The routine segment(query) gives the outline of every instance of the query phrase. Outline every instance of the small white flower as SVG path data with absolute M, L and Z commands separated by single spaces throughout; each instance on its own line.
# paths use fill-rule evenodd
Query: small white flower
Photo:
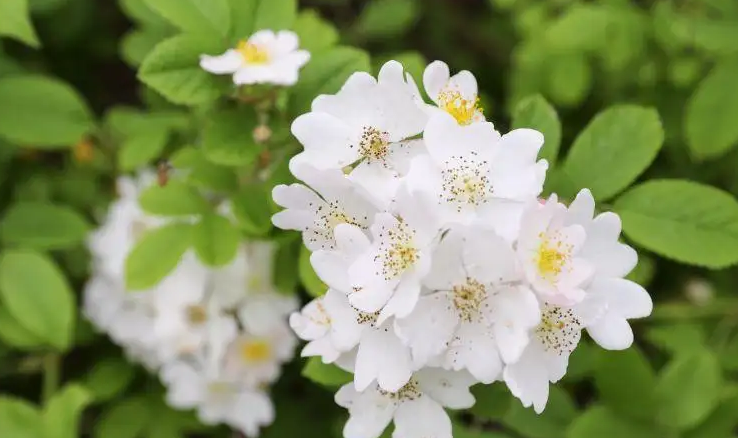
M 204 70 L 216 74 L 233 74 L 233 82 L 237 85 L 252 84 L 271 84 L 287 86 L 297 83 L 299 71 L 310 59 L 310 53 L 304 50 L 298 50 L 299 43 L 297 35 L 293 32 L 284 30 L 276 32 L 269 30 L 260 30 L 245 40 L 240 41 L 235 49 L 229 49 L 224 54 L 217 56 L 201 55 L 200 65 Z
M 458 124 L 464 126 L 485 121 L 484 115 L 479 103 L 477 82 L 473 74 L 465 70 L 458 73 L 452 77 L 448 65 L 441 61 L 434 61 L 426 67 L 423 77 L 424 86 L 427 94 L 440 110 L 451 115 Z M 432 107 L 433 111 L 437 109 Z
M 523 266 L 529 282 L 544 301 L 559 305 L 573 305 L 581 301 L 585 295 L 584 287 L 591 278 L 594 269 L 591 263 L 582 257 L 580 253 L 587 237 L 584 227 L 577 224 L 566 224 L 567 208 L 557 201 L 556 195 L 552 195 L 542 206 L 539 202 L 531 202 L 523 215 L 517 247 L 518 256 Z
M 443 407 L 463 410 L 472 406 L 475 400 L 468 388 L 476 382 L 468 374 L 447 371 L 439 369 L 427 368 L 415 373 L 408 383 L 395 392 L 389 392 L 373 385 L 360 393 L 350 384 L 344 385 L 335 395 L 336 404 L 348 409 L 350 417 L 342 432 L 345 438 L 378 438 L 391 421 L 395 427 L 393 438 L 452 438 L 451 420 Z
M 290 164 L 294 174 L 304 181 L 309 187 L 301 184 L 279 185 L 272 190 L 274 202 L 287 209 L 273 215 L 272 222 L 279 228 L 297 230 L 303 232 L 303 241 L 309 250 L 330 249 L 335 248 L 334 228 L 340 224 L 351 224 L 367 230 L 377 210 L 359 191 L 354 183 L 346 177 L 341 170 L 333 169 L 320 171 L 307 164 L 298 164 L 294 161 Z

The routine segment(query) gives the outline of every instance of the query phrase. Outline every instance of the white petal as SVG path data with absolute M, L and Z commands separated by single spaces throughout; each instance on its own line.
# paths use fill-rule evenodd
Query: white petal
M 390 317 L 393 316 L 400 318 L 404 317 L 411 313 L 417 304 L 421 292 L 420 275 L 414 272 L 405 274 L 397 286 L 392 296 L 381 311 L 377 323 L 381 324 Z
M 297 34 L 291 31 L 282 30 L 276 33 L 276 37 L 275 46 L 278 53 L 282 54 L 291 52 L 297 50 L 299 45 L 299 40 Z
M 511 245 L 507 242 L 494 231 L 476 228 L 468 228 L 465 232 L 465 241 L 462 258 L 467 271 L 468 275 L 484 283 L 491 283 L 496 284 L 516 280 L 519 276 L 515 260 L 515 255 Z
M 228 416 L 228 423 L 243 433 L 247 436 L 257 436 L 260 428 L 270 424 L 274 421 L 275 413 L 271 400 L 265 393 L 254 391 L 244 391 L 239 394 Z
M 230 49 L 220 56 L 214 56 L 202 55 L 200 59 L 200 67 L 211 73 L 218 74 L 232 74 L 239 70 L 244 64 L 244 59 L 238 51 Z
M 497 144 L 500 136 L 491 123 L 485 122 L 476 123 L 466 126 L 460 126 L 453 117 L 445 113 L 438 113 L 429 120 L 423 136 L 428 152 L 437 164 L 442 165 L 454 157 L 471 155 L 475 154 L 477 159 L 491 161 L 497 150 Z
M 390 422 L 396 410 L 396 406 L 390 398 L 384 396 L 373 388 L 368 389 L 362 393 L 351 393 L 353 388 L 347 390 L 345 385 L 336 395 L 336 403 L 342 406 L 348 407 L 350 416 L 343 430 L 343 434 L 344 438 L 378 438 Z
M 653 304 L 650 296 L 644 288 L 633 281 L 622 279 L 607 279 L 597 277 L 588 289 L 590 293 L 600 295 L 606 298 L 608 306 L 608 311 L 624 318 L 630 319 L 648 317 L 651 313 L 653 308 Z
M 318 169 L 341 168 L 350 164 L 358 158 L 358 152 L 350 147 L 354 140 L 351 132 L 344 122 L 337 118 L 328 114 L 312 112 L 300 116 L 292 122 L 291 130 L 293 134 L 304 147 L 305 160 Z
M 587 327 L 587 332 L 598 345 L 608 350 L 623 350 L 629 348 L 633 342 L 633 333 L 631 327 L 625 319 L 613 313 L 608 313 L 592 325 Z
M 341 352 L 336 348 L 328 337 L 323 337 L 310 342 L 305 346 L 301 352 L 301 357 L 321 357 L 323 363 L 332 363 L 336 361 L 341 354 Z
M 450 71 L 448 66 L 446 63 L 437 60 L 429 64 L 426 68 L 423 75 L 423 82 L 426 92 L 431 99 L 433 101 L 437 103 L 439 95 L 444 87 L 446 86 L 450 78 Z
M 451 77 L 449 81 L 449 87 L 458 90 L 461 95 L 464 99 L 472 101 L 477 97 L 478 91 L 478 87 L 477 82 L 473 74 L 467 70 L 463 70 Z
M 391 327 L 390 322 L 374 330 L 369 330 L 365 332 L 360 344 L 357 357 L 354 383 L 358 391 L 366 389 L 375 379 L 381 388 L 390 392 L 396 392 L 409 381 L 412 374 L 412 366 L 410 352 L 397 337 Z
M 289 322 L 290 326 L 301 339 L 306 340 L 314 340 L 319 338 L 325 336 L 330 328 L 331 319 L 323 303 L 325 297 L 321 297 L 313 300 L 309 303 L 299 312 L 294 313 L 290 315 Z
M 593 218 L 595 207 L 595 201 L 589 189 L 582 189 L 568 207 L 567 216 L 567 224 L 579 224 L 586 227 Z
M 365 195 L 374 201 L 375 205 L 385 208 L 389 205 L 395 196 L 400 183 L 400 180 L 394 171 L 385 167 L 384 163 L 376 162 L 369 162 L 365 161 L 361 163 L 350 173 L 349 178 L 364 190 Z
M 475 404 L 475 399 L 468 388 L 477 383 L 476 379 L 472 375 L 465 371 L 458 372 L 445 370 L 438 368 L 424 368 L 414 375 L 424 393 L 429 395 L 442 406 L 453 409 L 466 409 L 471 407 Z
M 407 317 L 395 320 L 395 325 L 398 336 L 410 347 L 412 353 L 414 368 L 420 368 L 427 364 L 430 359 L 442 353 L 446 348 L 453 335 L 455 329 L 458 323 L 458 317 L 447 293 L 440 292 L 420 298 L 416 307 Z
M 516 363 L 507 365 L 503 372 L 503 379 L 513 395 L 519 399 L 524 407 L 534 406 L 535 411 L 540 414 L 544 409 L 548 399 L 549 387 L 549 380 L 547 375 L 543 356 L 538 346 L 531 344 Z
M 443 408 L 435 401 L 426 395 L 419 398 L 401 403 L 397 410 L 394 417 L 395 429 L 392 435 L 393 438 L 452 438 L 452 430 L 450 418 Z
M 351 291 L 351 283 L 349 279 L 347 271 L 349 264 L 344 255 L 335 251 L 329 251 L 319 250 L 313 252 L 310 257 L 310 263 L 318 277 L 327 285 L 331 288 L 347 293 Z
M 462 256 L 464 249 L 465 239 L 464 241 L 465 234 L 459 230 L 451 229 L 444 237 L 433 252 L 431 269 L 424 279 L 424 284 L 432 290 L 436 290 L 451 291 L 454 286 L 465 282 L 467 275 Z
M 502 369 L 502 364 L 496 343 L 490 330 L 482 325 L 474 323 L 462 323 L 459 327 L 446 355 L 446 365 L 456 370 L 466 369 L 482 383 L 490 383 L 498 378 Z

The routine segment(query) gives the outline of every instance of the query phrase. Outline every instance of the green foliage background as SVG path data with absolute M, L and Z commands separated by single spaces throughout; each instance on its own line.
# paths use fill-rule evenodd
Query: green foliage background
M 370 0 L 158 0 L 0 0 L 0 436 L 14 438 L 126 438 L 229 437 L 230 430 L 200 426 L 192 413 L 174 412 L 163 403 L 161 386 L 141 368 L 126 362 L 118 348 L 92 330 L 79 312 L 82 288 L 89 274 L 84 239 L 113 197 L 115 176 L 167 158 L 178 176 L 164 187 L 154 186 L 141 196 L 141 205 L 154 215 L 200 217 L 195 224 L 176 223 L 146 234 L 126 263 L 129 288 L 146 289 L 166 275 L 189 247 L 208 265 L 221 266 L 232 260 L 239 237 L 279 241 L 277 283 L 286 293 L 299 293 L 306 299 L 324 292 L 296 235 L 272 230 L 270 214 L 276 210 L 269 196 L 272 185 L 291 180 L 285 161 L 300 148 L 289 132 L 289 124 L 318 93 L 335 92 L 353 70 L 373 71 L 387 59 L 400 59 L 419 82 L 426 62 L 443 59 L 455 70 L 469 69 L 478 77 L 485 114 L 500 128 L 535 127 L 547 136 L 542 155 L 552 163 L 546 189 L 569 199 L 582 187 L 590 188 L 603 210 L 615 210 L 623 220 L 625 239 L 639 250 L 640 262 L 630 277 L 648 287 L 656 304 L 653 317 L 635 323 L 636 345 L 626 352 L 605 352 L 585 341 L 573 354 L 566 378 L 551 390 L 549 405 L 543 416 L 522 408 L 500 384 L 476 387 L 477 406 L 455 415 L 456 438 L 600 438 L 639 437 L 728 438 L 738 436 L 738 247 L 738 2 L 731 0 Z M 272 94 L 258 88 L 233 92 L 228 78 L 211 76 L 196 65 L 200 53 L 220 53 L 238 40 L 261 28 L 294 29 L 313 56 L 295 87 Z M 294 360 L 273 392 L 277 405 L 277 422 L 263 432 L 265 437 L 338 437 L 346 414 L 332 402 L 333 390 L 348 379 L 344 373 L 315 361 Z M 211 199 L 231 199 L 238 222 L 235 227 L 215 211 Z M 251 133 L 266 111 L 272 137 L 258 144 Z M 267 111 L 252 101 L 271 104 Z

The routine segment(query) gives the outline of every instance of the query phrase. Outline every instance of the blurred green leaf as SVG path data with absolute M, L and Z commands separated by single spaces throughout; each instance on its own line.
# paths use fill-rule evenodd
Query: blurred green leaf
M 179 29 L 193 35 L 201 35 L 216 40 L 220 37 L 225 37 L 230 25 L 230 12 L 228 0 L 145 0 L 146 5 Z
M 171 32 L 167 30 L 153 29 L 146 28 L 142 29 L 134 29 L 128 32 L 122 39 L 120 45 L 120 52 L 121 56 L 129 65 L 137 67 L 141 64 L 151 51 L 162 41 L 172 36 Z
M 118 152 L 118 159 L 121 170 L 126 171 L 134 171 L 150 163 L 161 154 L 167 144 L 168 136 L 167 130 L 163 129 L 158 129 L 134 135 L 127 139 L 122 145 Z
M 162 186 L 157 184 L 153 184 L 144 190 L 139 197 L 139 203 L 142 209 L 147 212 L 154 215 L 171 216 L 185 216 L 203 214 L 211 209 L 208 203 L 197 190 L 179 181 L 170 181 L 166 185 Z
M 707 341 L 706 335 L 702 326 L 695 323 L 676 323 L 652 327 L 647 331 L 645 336 L 648 341 L 658 347 L 672 354 L 690 354 L 701 351 L 704 347 Z
M 314 10 L 308 10 L 300 13 L 294 25 L 294 29 L 300 40 L 300 47 L 313 53 L 329 48 L 335 45 L 339 39 L 339 35 L 337 30 L 329 21 L 325 20 Z
M 625 437 L 632 438 L 651 438 L 659 436 L 658 432 L 647 426 L 638 423 L 631 420 L 619 417 L 614 413 L 606 408 L 601 406 L 593 406 L 576 418 L 567 431 L 565 437 L 568 438 L 621 438 Z
M 0 117 L 0 136 L 19 144 L 36 148 L 69 148 L 81 140 L 83 136 L 93 129 L 94 123 L 90 112 L 81 96 L 73 88 L 57 79 L 38 75 L 16 75 L 0 78 L 0 84 Z
M 23 400 L 3 395 L 0 398 L 0 423 L 4 435 L 8 437 L 17 438 L 42 438 L 42 419 L 41 414 L 36 407 Z
M 581 54 L 574 53 L 570 54 L 561 55 L 550 58 L 547 63 L 548 73 L 546 76 L 547 84 L 547 94 L 553 101 L 559 105 L 567 107 L 574 107 L 581 104 L 585 100 L 589 94 L 592 86 L 592 70 L 588 61 L 585 56 Z
M 353 381 L 353 375 L 332 364 L 324 364 L 319 357 L 310 357 L 307 362 L 302 371 L 302 376 L 307 378 L 318 384 L 331 388 L 336 388 Z
M 474 385 L 471 389 L 472 394 L 475 396 L 476 402 L 471 409 L 471 413 L 480 418 L 497 421 L 502 419 L 511 407 L 511 403 L 519 403 L 518 399 L 514 399 L 505 385 L 501 382 L 487 385 L 483 384 Z
M 738 111 L 738 89 L 735 85 L 735 81 L 738 76 L 738 62 L 726 62 L 719 65 L 704 79 L 691 97 L 686 107 L 684 124 L 686 138 L 691 154 L 698 159 L 716 158 L 722 155 L 738 143 Z
M 275 31 L 291 29 L 295 20 L 297 13 L 297 0 L 228 0 L 230 7 L 232 20 L 232 25 L 230 30 L 231 42 L 234 43 L 239 40 L 246 39 L 254 33 L 260 30 L 269 29 Z
M 119 6 L 125 14 L 139 24 L 150 29 L 168 29 L 173 28 L 169 20 L 163 17 L 157 12 L 148 6 L 149 0 L 118 0 Z
M 301 248 L 299 259 L 299 272 L 300 280 L 302 284 L 311 296 L 316 297 L 322 296 L 327 292 L 328 286 L 322 282 L 315 272 L 310 262 L 310 252 L 304 245 Z
M 214 213 L 210 213 L 203 216 L 199 223 L 195 226 L 194 230 L 193 239 L 194 249 L 200 260 L 207 265 L 216 267 L 225 265 L 229 263 L 235 258 L 238 247 L 241 242 L 241 236 L 239 232 L 228 219 L 220 215 Z
M 41 45 L 30 19 L 28 0 L 3 0 L 0 3 L 0 36 L 8 36 L 16 39 L 32 47 L 37 48 Z
M 503 423 L 517 433 L 527 438 L 550 438 L 563 437 L 567 427 L 577 415 L 577 409 L 571 397 L 560 387 L 550 385 L 548 403 L 545 410 L 542 414 L 536 414 L 533 408 L 524 408 L 517 399 L 512 401 L 509 411 L 503 417 Z
M 193 225 L 184 223 L 174 223 L 147 231 L 139 240 L 126 258 L 125 267 L 125 277 L 126 285 L 129 290 L 144 290 L 154 286 L 171 272 L 177 266 L 186 250 L 192 245 Z
M 75 211 L 67 207 L 41 202 L 20 202 L 13 205 L 5 214 L 0 223 L 0 237 L 5 245 L 14 245 L 39 249 L 60 249 L 74 246 L 82 243 L 90 229 L 89 225 L 85 219 Z
M 738 390 L 733 386 L 728 389 L 717 407 L 704 421 L 694 428 L 681 435 L 685 438 L 706 438 L 729 437 L 733 435 L 735 430 L 738 425 L 738 415 L 735 414 L 738 412 Z
M 517 105 L 513 114 L 512 125 L 513 129 L 524 128 L 530 128 L 540 131 L 544 136 L 545 142 L 538 156 L 541 159 L 546 159 L 551 166 L 555 165 L 561 141 L 561 124 L 556 111 L 541 95 L 535 95 L 520 101 Z
M 654 160 L 663 143 L 664 135 L 657 110 L 630 105 L 618 105 L 609 108 L 597 115 L 577 137 L 563 165 L 566 174 L 577 187 L 588 187 L 596 199 L 602 201 L 610 198 L 629 186 Z
M 70 384 L 63 388 L 50 399 L 44 409 L 44 438 L 76 438 L 80 436 L 79 429 L 79 423 L 82 412 L 92 400 L 92 396 L 86 389 L 79 385 L 75 384 Z
M 151 409 L 145 397 L 139 396 L 128 398 L 111 406 L 104 412 L 95 424 L 94 431 L 92 435 L 96 438 L 139 438 L 147 428 L 154 418 L 155 412 Z
M 241 228 L 251 235 L 258 236 L 263 236 L 269 233 L 272 228 L 271 217 L 271 212 L 269 206 L 269 202 L 271 195 L 266 186 L 253 184 L 242 187 L 240 191 L 231 199 L 233 207 L 233 212 Z
M 204 190 L 211 190 L 221 192 L 230 193 L 234 191 L 238 188 L 238 179 L 234 167 L 223 166 L 215 164 L 206 159 L 202 151 L 193 147 L 186 147 L 181 149 L 169 158 L 170 163 L 177 171 L 184 170 L 182 178 L 190 184 Z
M 685 263 L 713 268 L 721 268 L 738 262 L 738 202 L 729 194 L 713 187 L 685 180 L 652 180 L 632 188 L 617 199 L 613 208 L 621 217 L 625 234 L 638 245 L 663 256 Z
M 598 353 L 600 350 L 599 346 L 594 345 L 589 341 L 585 339 L 582 339 L 575 350 L 571 353 L 566 375 L 564 377 L 564 381 L 569 382 L 578 381 L 587 377 L 593 372 L 597 362 Z
M 105 402 L 121 394 L 131 383 L 135 375 L 135 371 L 132 365 L 122 358 L 109 358 L 95 363 L 91 370 L 85 375 L 83 382 L 84 387 L 90 392 L 96 402 Z
M 545 32 L 545 41 L 550 48 L 557 52 L 568 52 L 573 53 L 583 51 L 592 51 L 607 45 L 607 30 L 610 12 L 606 7 L 594 4 L 577 4 L 565 9 L 564 13 L 548 26 Z
M 252 108 L 245 108 L 220 111 L 212 115 L 204 129 L 202 136 L 202 148 L 205 157 L 213 163 L 228 166 L 244 166 L 253 163 L 261 149 L 253 137 L 253 130 L 257 124 L 256 115 Z
M 144 60 L 138 73 L 139 79 L 145 84 L 151 87 L 173 103 L 188 105 L 196 105 L 214 101 L 228 89 L 231 79 L 227 77 L 218 77 L 202 69 L 198 64 L 201 54 L 216 55 L 220 54 L 226 49 L 222 43 L 204 38 L 185 34 L 176 36 L 166 40 L 157 45 L 151 53 Z
M 0 297 L 11 315 L 27 330 L 50 345 L 60 350 L 67 350 L 71 345 L 76 316 L 74 295 L 62 272 L 47 256 L 29 251 L 5 251 L 0 259 Z
M 21 350 L 33 350 L 44 345 L 43 339 L 37 336 L 22 325 L 12 316 L 6 306 L 0 302 L 0 341 L 8 345 Z
M 477 430 L 461 425 L 457 423 L 453 423 L 453 437 L 456 438 L 510 438 L 510 435 L 505 434 L 500 432 L 496 432 Z
M 398 37 L 409 29 L 418 19 L 419 11 L 415 0 L 376 0 L 367 3 L 358 20 L 355 26 L 357 30 L 362 36 L 373 39 Z
M 660 372 L 656 388 L 656 396 L 658 412 L 657 419 L 663 425 L 680 430 L 685 430 L 697 425 L 706 419 L 719 402 L 723 381 L 720 365 L 716 357 L 709 350 L 702 350 L 689 355 L 676 356 Z
M 655 379 L 655 374 L 647 360 L 635 345 L 625 351 L 610 351 L 602 350 L 598 351 L 595 369 L 595 383 L 600 399 L 611 411 L 624 418 L 639 421 L 648 421 L 653 418 L 656 406 L 654 397 Z
M 627 275 L 626 279 L 633 281 L 646 288 L 651 282 L 656 272 L 656 262 L 654 258 L 639 251 L 638 256 L 638 261 L 634 269 Z

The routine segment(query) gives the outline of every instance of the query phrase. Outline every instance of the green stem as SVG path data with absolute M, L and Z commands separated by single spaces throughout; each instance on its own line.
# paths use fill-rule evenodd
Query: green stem
M 44 359 L 43 372 L 42 400 L 46 403 L 51 399 L 58 389 L 60 378 L 61 356 L 56 353 L 48 353 Z

